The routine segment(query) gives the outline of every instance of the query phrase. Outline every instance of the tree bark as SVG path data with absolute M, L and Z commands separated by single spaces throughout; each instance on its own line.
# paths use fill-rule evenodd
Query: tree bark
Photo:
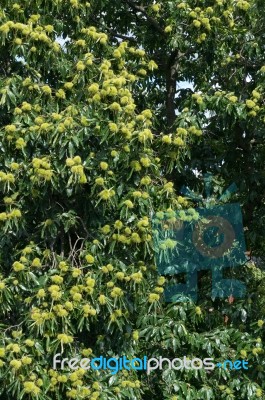
M 176 85 L 177 81 L 178 63 L 178 52 L 176 49 L 170 56 L 167 64 L 166 79 L 166 110 L 167 126 L 167 130 L 170 131 L 176 119 L 175 105 Z

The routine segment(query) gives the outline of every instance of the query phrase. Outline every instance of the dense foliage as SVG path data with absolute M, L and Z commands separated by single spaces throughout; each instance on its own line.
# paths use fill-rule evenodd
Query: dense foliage
M 71 398 L 78 399 L 262 399 L 264 387 L 264 316 L 265 273 L 251 261 L 231 272 L 232 276 L 245 281 L 248 292 L 245 299 L 212 299 L 209 275 L 202 273 L 198 303 L 165 304 L 163 293 L 167 278 L 159 276 L 155 265 L 151 220 L 153 213 L 162 210 L 183 210 L 183 215 L 191 216 L 196 203 L 179 194 L 183 183 L 203 192 L 202 172 L 211 171 L 216 175 L 213 188 L 216 198 L 233 180 L 237 183 L 245 220 L 248 247 L 260 256 L 264 256 L 264 143 L 263 138 L 265 117 L 264 98 L 264 9 L 261 1 L 164 1 L 160 3 L 125 1 L 88 2 L 79 0 L 46 0 L 22 1 L 2 0 L 0 11 L 0 134 L 1 138 L 0 157 L 0 297 L 1 301 L 0 350 L 0 399 L 7 400 L 36 398 L 42 400 Z M 144 357 L 213 357 L 217 362 L 227 359 L 248 359 L 251 369 L 239 371 L 216 369 L 212 371 L 156 371 L 147 376 L 145 372 L 123 371 L 113 376 L 110 371 L 52 370 L 53 356 L 60 352 L 68 358 L 78 355 L 85 357 L 111 356 Z M 193 90 L 181 87 L 176 93 L 176 84 L 182 81 L 191 81 Z

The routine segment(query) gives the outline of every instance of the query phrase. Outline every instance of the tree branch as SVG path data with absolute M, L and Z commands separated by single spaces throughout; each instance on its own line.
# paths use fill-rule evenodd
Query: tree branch
M 144 7 L 139 5 L 135 4 L 135 2 L 131 0 L 125 0 L 126 3 L 134 10 L 143 14 L 146 18 L 148 22 L 162 34 L 165 35 L 164 29 L 159 25 L 158 21 L 147 13 Z
M 175 100 L 176 90 L 177 74 L 179 57 L 178 56 L 178 50 L 175 50 L 170 56 L 168 62 L 166 76 L 166 92 L 167 90 L 166 105 L 167 125 L 169 132 L 172 127 L 174 123 L 176 118 L 175 107 Z
M 137 43 L 137 40 L 133 37 L 131 37 L 124 35 L 116 33 L 115 31 L 107 27 L 105 27 L 111 36 L 122 39 L 128 41 L 130 41 L 134 43 Z

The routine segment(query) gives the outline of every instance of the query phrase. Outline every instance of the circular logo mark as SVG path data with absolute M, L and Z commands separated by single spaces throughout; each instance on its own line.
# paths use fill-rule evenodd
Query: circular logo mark
M 233 227 L 230 222 L 223 218 L 215 215 L 211 215 L 206 217 L 208 221 L 205 225 L 197 224 L 194 229 L 192 237 L 193 243 L 196 249 L 204 256 L 210 258 L 218 258 L 224 256 L 227 251 L 232 247 L 233 242 L 235 238 L 235 233 Z M 206 231 L 211 228 L 215 228 L 217 230 L 217 234 L 220 239 L 221 235 L 223 238 L 222 242 L 216 246 L 212 246 L 205 242 L 205 235 Z

